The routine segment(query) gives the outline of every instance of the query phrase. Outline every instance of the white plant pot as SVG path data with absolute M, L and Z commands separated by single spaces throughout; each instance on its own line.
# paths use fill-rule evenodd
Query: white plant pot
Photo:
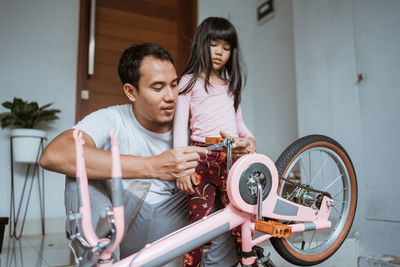
M 27 163 L 35 163 L 39 156 L 38 154 L 40 149 L 40 145 L 41 139 L 46 137 L 46 132 L 42 130 L 32 129 L 15 129 L 11 131 L 13 151 L 13 158 L 14 162 Z

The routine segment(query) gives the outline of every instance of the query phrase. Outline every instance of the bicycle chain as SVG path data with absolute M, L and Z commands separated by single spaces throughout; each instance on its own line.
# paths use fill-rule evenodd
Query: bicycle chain
M 330 193 L 325 191 L 320 191 L 322 190 L 315 189 L 308 185 L 298 184 L 291 180 L 290 179 L 279 176 L 279 179 L 284 181 L 291 185 L 301 188 L 305 190 L 310 191 L 317 193 L 323 194 L 329 197 L 330 197 Z

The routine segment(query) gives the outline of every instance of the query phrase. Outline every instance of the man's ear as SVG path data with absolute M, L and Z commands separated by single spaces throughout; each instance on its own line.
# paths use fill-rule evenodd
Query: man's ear
M 126 95 L 130 101 L 135 102 L 137 98 L 137 89 L 133 85 L 129 83 L 125 83 L 123 86 L 123 89 Z

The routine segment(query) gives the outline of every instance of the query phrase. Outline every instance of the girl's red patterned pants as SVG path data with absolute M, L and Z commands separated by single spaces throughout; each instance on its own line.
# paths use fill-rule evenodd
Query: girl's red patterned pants
M 226 162 L 226 152 L 212 151 L 211 153 L 205 156 L 201 156 L 200 162 L 196 168 L 195 173 L 197 182 L 197 186 L 194 186 L 195 193 L 188 196 L 189 219 L 189 223 L 195 222 L 210 214 L 213 207 L 216 196 L 220 197 L 221 201 L 226 207 L 229 203 L 226 186 L 227 179 Z M 183 258 L 183 266 L 188 267 L 201 265 L 203 250 L 203 246 L 201 246 L 185 254 Z M 240 225 L 230 231 L 235 241 L 236 250 L 239 261 L 241 257 L 241 248 Z

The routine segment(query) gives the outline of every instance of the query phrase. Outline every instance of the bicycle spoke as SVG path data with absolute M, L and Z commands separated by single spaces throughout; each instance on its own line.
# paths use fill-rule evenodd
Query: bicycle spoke
M 323 170 L 322 168 L 321 176 L 322 184 L 324 184 L 324 175 Z M 322 153 L 320 150 L 320 162 L 322 162 Z M 328 158 L 327 156 L 326 161 Z
M 345 193 L 343 192 L 347 191 L 347 187 L 345 187 L 344 186 L 343 191 L 339 191 L 338 193 L 333 196 L 332 195 L 332 199 L 336 198 L 340 193 Z
M 333 211 L 334 209 L 337 213 L 337 214 L 341 216 L 341 212 L 339 212 L 339 211 L 334 205 L 333 207 Z
M 282 198 L 288 199 L 291 199 L 293 194 L 293 191 L 289 196 L 287 193 L 287 195 Z
M 339 203 L 345 204 L 348 202 L 346 201 L 345 201 L 337 199 L 332 198 L 334 201 L 336 205 L 336 202 L 341 202 Z
M 324 161 L 323 166 L 321 166 L 317 173 L 314 177 L 310 184 L 311 187 L 312 185 L 317 177 L 318 177 L 319 174 L 322 170 L 326 163 L 328 159 L 328 158 Z
M 336 162 L 336 164 L 332 169 L 330 175 L 327 177 L 329 177 L 333 176 L 334 172 L 334 171 L 338 169 L 338 166 L 339 162 Z
M 295 190 L 291 191 L 292 192 L 288 195 L 287 193 L 285 199 L 291 199 L 292 198 L 294 193 L 295 193 Z M 284 185 L 287 183 L 284 183 L 283 186 L 284 189 Z
M 334 181 L 325 188 L 321 191 L 325 191 L 329 188 L 341 178 L 342 178 L 344 174 L 341 174 L 341 175 L 337 177 Z
M 304 166 L 303 163 L 302 159 L 300 159 L 300 166 L 303 168 L 305 176 L 306 176 L 306 177 L 308 181 L 308 176 Z
M 308 247 L 309 250 L 312 243 L 313 238 L 314 238 L 316 231 L 315 229 L 313 232 L 313 234 L 311 238 L 310 243 Z
M 309 162 L 309 176 L 310 180 L 309 181 L 311 182 L 312 169 L 311 168 L 311 151 L 308 152 Z

